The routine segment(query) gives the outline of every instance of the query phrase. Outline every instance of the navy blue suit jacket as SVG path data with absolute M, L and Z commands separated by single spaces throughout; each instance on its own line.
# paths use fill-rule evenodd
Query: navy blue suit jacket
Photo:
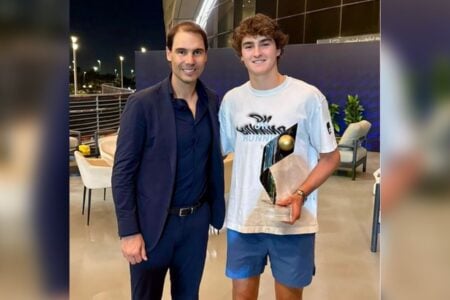
M 169 92 L 170 77 L 157 84 L 131 95 L 122 114 L 112 177 L 112 187 L 120 237 L 140 232 L 144 238 L 147 250 L 154 249 L 161 235 L 168 213 L 174 188 L 177 156 L 176 125 L 171 96 Z M 217 96 L 204 86 L 208 98 L 208 111 L 212 128 L 212 140 L 207 179 L 207 201 L 210 207 L 211 215 L 210 224 L 217 228 L 223 227 L 225 211 L 223 167 L 223 161 L 220 147 L 218 115 L 219 102 Z

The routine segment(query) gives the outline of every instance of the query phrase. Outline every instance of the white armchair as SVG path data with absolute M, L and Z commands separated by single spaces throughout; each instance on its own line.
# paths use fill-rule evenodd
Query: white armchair
M 84 157 L 78 150 L 74 152 L 75 157 L 81 177 L 84 187 L 83 197 L 82 214 L 84 214 L 85 203 L 86 189 L 88 190 L 88 205 L 87 226 L 90 222 L 91 194 L 92 189 L 105 189 L 111 187 L 112 168 L 104 159 L 88 158 Z
M 98 146 L 100 153 L 101 158 L 105 160 L 110 166 L 113 166 L 117 140 L 118 135 L 116 134 L 114 135 L 110 135 L 99 138 L 98 142 Z
M 78 147 L 81 143 L 81 132 L 76 130 L 69 130 L 69 150 L 71 154 L 76 150 L 78 149 Z
M 352 180 L 355 180 L 356 174 L 356 169 L 359 165 L 363 164 L 363 172 L 367 171 L 366 170 L 367 158 L 367 149 L 362 146 L 366 143 L 367 135 L 371 127 L 371 123 L 363 119 L 362 121 L 350 124 L 345 131 L 343 135 L 339 141 L 338 146 L 340 154 L 340 168 L 352 168 Z

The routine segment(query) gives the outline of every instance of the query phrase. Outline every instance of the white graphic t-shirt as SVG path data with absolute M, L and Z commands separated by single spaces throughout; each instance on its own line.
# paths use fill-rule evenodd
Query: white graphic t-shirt
M 268 90 L 257 90 L 252 88 L 249 82 L 230 90 L 224 97 L 219 114 L 222 150 L 224 154 L 234 152 L 233 166 L 229 199 L 227 203 L 227 211 L 226 224 L 228 228 L 244 233 L 298 234 L 318 232 L 317 217 L 317 190 L 313 191 L 309 196 L 302 209 L 301 217 L 295 224 L 291 225 L 270 217 L 278 207 L 267 202 L 268 195 L 260 181 L 261 168 L 264 146 L 293 125 L 297 124 L 297 129 L 293 153 L 280 161 L 287 165 L 295 161 L 305 167 L 308 172 L 316 166 L 320 153 L 328 153 L 334 151 L 337 146 L 326 99 L 318 89 L 300 80 L 285 76 L 283 83 L 275 88 Z M 291 172 L 290 180 L 298 181 L 296 188 L 301 185 L 303 178 L 299 172 Z

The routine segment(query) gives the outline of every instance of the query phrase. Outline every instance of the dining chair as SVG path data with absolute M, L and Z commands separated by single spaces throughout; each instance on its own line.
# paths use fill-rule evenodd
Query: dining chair
M 86 190 L 88 193 L 88 198 L 87 225 L 91 224 L 90 223 L 91 195 L 92 189 L 105 189 L 111 187 L 112 166 L 107 163 L 104 159 L 94 158 L 88 158 L 84 157 L 82 153 L 78 151 L 75 151 L 74 154 L 84 187 L 83 195 L 82 214 L 84 215 L 85 204 L 86 194 Z

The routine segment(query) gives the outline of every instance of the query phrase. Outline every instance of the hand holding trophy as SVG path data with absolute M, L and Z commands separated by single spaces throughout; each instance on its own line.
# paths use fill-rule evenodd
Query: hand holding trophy
M 296 194 L 290 194 L 290 195 L 282 199 L 276 201 L 276 205 L 283 206 L 290 206 L 290 220 L 288 221 L 283 221 L 293 225 L 301 216 L 302 208 L 304 201 L 303 197 L 302 199 L 301 197 L 299 201 L 299 196 Z

